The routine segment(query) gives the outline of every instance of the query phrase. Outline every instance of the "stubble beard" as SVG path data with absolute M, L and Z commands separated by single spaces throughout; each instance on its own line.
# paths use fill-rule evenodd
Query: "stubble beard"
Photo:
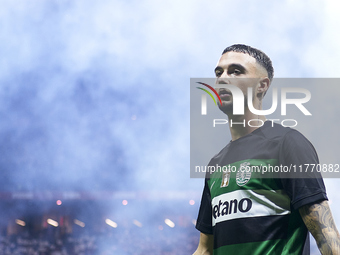
M 218 106 L 220 110 L 224 113 L 229 116 L 233 114 L 233 102 L 231 101 L 227 101 L 229 102 L 222 101 L 222 106 L 218 101 Z
M 233 116 L 233 102 L 232 97 L 230 100 L 226 101 L 222 100 L 222 106 L 219 101 L 218 104 L 218 106 L 221 111 L 230 117 Z M 247 108 L 248 110 L 248 99 L 246 95 L 244 98 L 244 106 L 245 112 Z M 254 101 L 254 97 L 253 95 L 253 99 Z

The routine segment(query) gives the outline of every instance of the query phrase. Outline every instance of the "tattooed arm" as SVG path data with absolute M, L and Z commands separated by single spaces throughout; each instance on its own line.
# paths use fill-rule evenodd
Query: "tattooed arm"
M 335 225 L 327 200 L 303 206 L 299 210 L 302 218 L 306 226 L 311 233 L 315 239 L 320 251 L 324 255 L 340 255 L 340 235 Z

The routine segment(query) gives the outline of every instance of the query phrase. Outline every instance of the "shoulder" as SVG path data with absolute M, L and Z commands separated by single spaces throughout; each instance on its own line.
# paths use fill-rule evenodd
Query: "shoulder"
M 224 157 L 227 153 L 231 144 L 231 142 L 229 142 L 225 147 L 212 157 L 212 158 L 209 163 L 209 165 L 210 165 L 214 163 L 214 161 L 218 160 L 217 161 Z
M 263 127 L 261 128 L 261 132 L 264 137 L 269 140 L 277 141 L 282 143 L 288 141 L 298 143 L 303 141 L 305 142 L 309 142 L 309 141 L 302 133 L 295 129 L 289 127 L 285 127 L 280 124 L 272 122 L 273 121 L 267 121 Z
M 278 140 L 282 139 L 289 133 L 293 131 L 294 131 L 294 129 L 287 127 L 285 127 L 280 124 L 276 123 L 272 121 L 266 121 L 265 123 L 260 129 L 264 137 L 271 140 Z

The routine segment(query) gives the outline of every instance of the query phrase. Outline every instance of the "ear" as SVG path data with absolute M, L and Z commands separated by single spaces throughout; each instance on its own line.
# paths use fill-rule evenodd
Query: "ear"
M 259 86 L 257 88 L 257 95 L 261 94 L 263 98 L 269 88 L 270 84 L 270 81 L 268 77 L 263 77 L 265 78 L 261 78 L 259 82 Z

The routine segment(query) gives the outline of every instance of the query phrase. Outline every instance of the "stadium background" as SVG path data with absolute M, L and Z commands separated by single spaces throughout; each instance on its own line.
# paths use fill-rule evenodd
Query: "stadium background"
M 296 1 L 288 0 L 279 2 L 257 1 L 122 1 L 1 1 L 0 20 L 0 193 L 0 254 L 190 254 L 197 244 L 199 233 L 194 229 L 203 183 L 203 179 L 189 179 L 189 85 L 191 77 L 212 77 L 214 67 L 221 52 L 226 46 L 236 43 L 245 43 L 263 50 L 273 59 L 276 77 L 298 77 L 323 78 L 339 76 L 338 66 L 340 37 L 337 31 L 339 4 L 335 1 Z M 338 108 L 337 93 L 324 87 L 319 89 L 324 98 L 332 97 L 332 105 L 323 112 L 330 122 L 304 126 L 303 131 L 327 161 L 329 154 L 333 160 L 337 154 L 336 142 L 340 140 L 336 129 L 340 122 L 335 116 Z M 337 186 L 339 179 L 327 179 L 326 183 L 335 221 L 340 224 Z M 328 139 L 332 142 L 326 151 L 322 146 Z M 226 131 L 225 142 L 230 138 Z

